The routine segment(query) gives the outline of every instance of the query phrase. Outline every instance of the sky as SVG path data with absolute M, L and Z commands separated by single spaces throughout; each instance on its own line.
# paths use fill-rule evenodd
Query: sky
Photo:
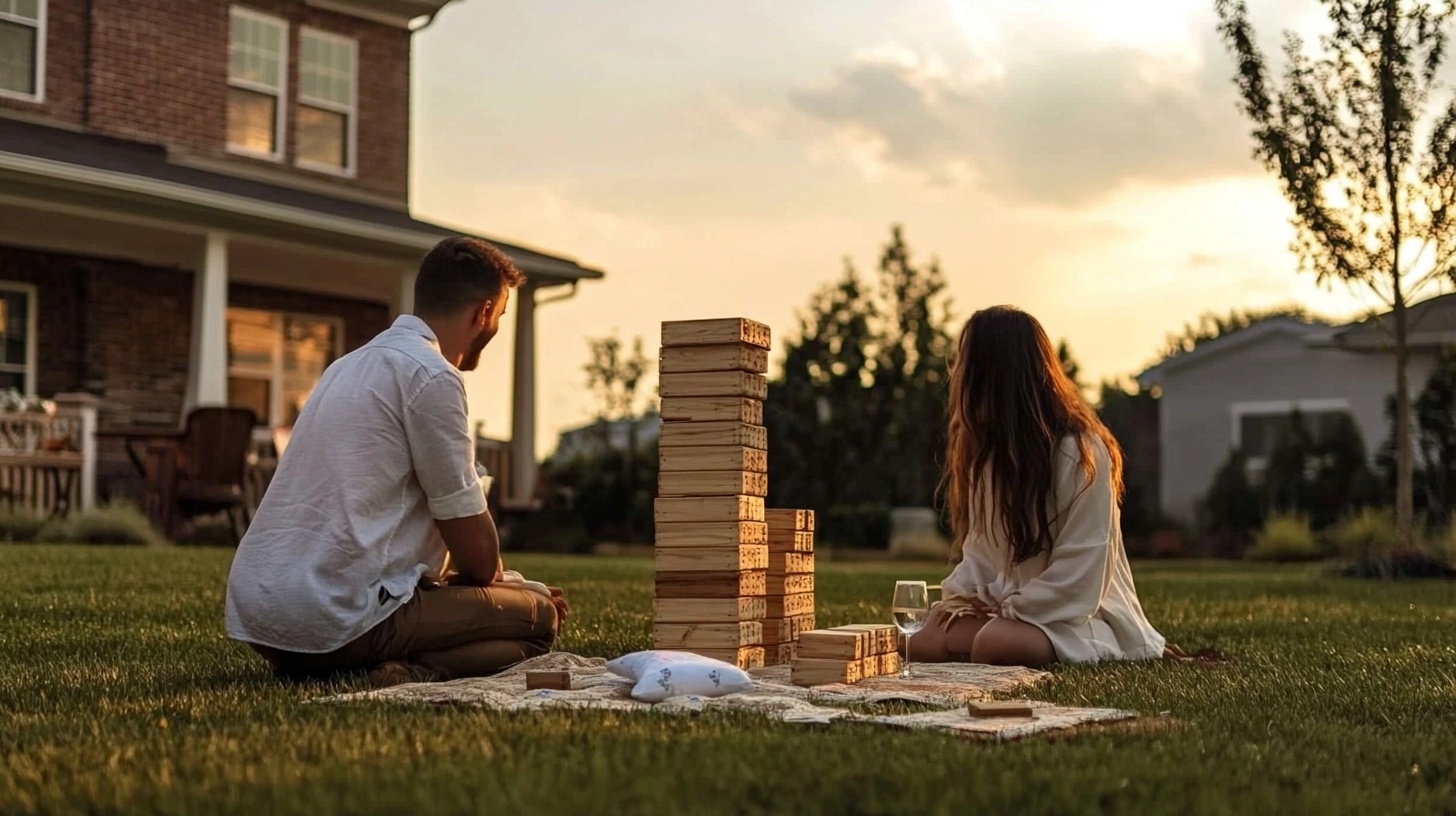
M 865 273 L 873 270 L 893 224 L 901 224 L 916 260 L 939 259 L 958 321 L 985 306 L 1008 303 L 1034 313 L 1054 339 L 1067 339 L 1090 381 L 1133 375 L 1152 361 L 1166 336 L 1204 312 L 1299 303 L 1336 318 L 1356 316 L 1375 302 L 1343 288 L 1322 290 L 1290 254 L 1289 210 L 1275 182 L 1252 157 L 1249 130 L 1236 105 L 1230 61 L 1217 38 L 1212 0 L 717 0 L 709 2 L 562 0 L 540 3 L 458 0 L 415 40 L 412 208 L 417 216 L 570 257 L 606 272 L 605 280 L 583 283 L 575 297 L 538 310 L 538 453 L 550 453 L 560 430 L 591 421 L 595 405 L 584 379 L 589 337 L 640 338 L 655 361 L 662 320 L 747 316 L 772 326 L 777 359 L 814 291 L 841 276 L 846 257 Z M 509 316 L 476 372 L 468 375 L 472 411 L 492 437 L 509 437 L 512 321 Z M 1315 0 L 1252 0 L 1254 22 L 1268 53 L 1284 30 L 1311 31 L 1321 18 Z

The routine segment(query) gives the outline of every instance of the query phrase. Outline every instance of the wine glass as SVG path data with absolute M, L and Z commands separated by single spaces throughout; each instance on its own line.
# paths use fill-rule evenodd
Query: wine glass
M 892 614 L 895 625 L 904 636 L 905 644 L 905 657 L 899 677 L 910 678 L 909 643 L 910 637 L 924 627 L 929 615 L 928 585 L 926 581 L 897 581 L 892 602 Z

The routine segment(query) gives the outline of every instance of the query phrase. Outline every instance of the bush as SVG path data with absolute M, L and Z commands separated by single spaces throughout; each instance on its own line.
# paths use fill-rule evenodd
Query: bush
M 47 523 L 39 532 L 36 540 L 41 542 L 100 545 L 156 545 L 167 543 L 143 513 L 131 504 L 115 502 Z
M 1300 515 L 1278 515 L 1270 518 L 1257 535 L 1254 546 L 1245 552 L 1245 559 L 1258 561 L 1293 562 L 1316 560 L 1321 557 L 1308 517 Z
M 46 523 L 46 518 L 30 513 L 21 513 L 7 512 L 0 515 L 0 540 L 9 543 L 27 543 L 35 541 L 37 536 Z
M 1337 526 L 1331 535 L 1331 539 L 1337 550 L 1343 556 L 1358 560 L 1387 558 L 1401 547 L 1394 516 L 1388 508 L 1365 508 L 1356 514 L 1348 517 Z
M 888 550 L 891 532 L 891 520 L 890 507 L 886 504 L 873 503 L 860 505 L 831 507 L 821 518 L 816 518 L 816 537 L 829 545 L 855 549 L 877 549 Z

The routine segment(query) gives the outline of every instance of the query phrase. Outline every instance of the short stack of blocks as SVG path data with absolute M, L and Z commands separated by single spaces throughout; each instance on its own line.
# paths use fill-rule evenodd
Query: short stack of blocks
M 768 610 L 764 625 L 764 642 L 767 665 L 790 664 L 796 655 L 796 646 L 800 633 L 815 628 L 814 577 L 814 511 L 806 509 L 771 509 L 765 511 L 769 565 L 767 575 Z
M 763 417 L 770 335 L 767 325 L 743 318 L 663 322 L 659 366 L 662 427 L 659 436 L 659 481 L 654 513 L 656 576 L 652 648 L 690 651 L 749 669 L 765 664 L 764 621 L 768 612 L 768 574 L 770 560 L 764 502 L 767 494 L 767 435 Z
M 833 683 L 852 684 L 875 677 L 900 672 L 899 631 L 891 624 L 853 624 L 834 628 L 805 631 L 799 635 L 798 654 L 791 666 L 791 683 L 802 686 L 814 686 Z

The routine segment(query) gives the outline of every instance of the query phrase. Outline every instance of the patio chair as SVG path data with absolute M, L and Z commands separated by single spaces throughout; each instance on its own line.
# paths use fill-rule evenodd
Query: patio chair
M 176 443 L 155 444 L 149 449 L 148 486 L 149 506 L 164 533 L 172 538 L 176 519 L 189 520 L 201 516 L 226 513 L 236 546 L 251 521 L 251 511 L 246 492 L 247 461 L 257 417 L 251 409 L 239 407 L 200 407 L 188 412 L 183 436 Z

